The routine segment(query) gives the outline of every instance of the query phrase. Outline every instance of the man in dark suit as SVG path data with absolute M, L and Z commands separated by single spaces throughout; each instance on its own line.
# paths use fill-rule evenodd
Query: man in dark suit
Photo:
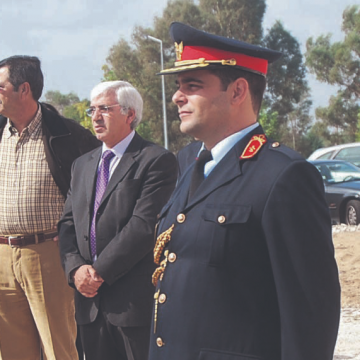
M 97 138 L 103 142 L 103 147 L 81 157 L 73 164 L 71 185 L 63 216 L 59 224 L 60 249 L 65 271 L 71 285 L 75 286 L 77 290 L 75 295 L 76 319 L 80 327 L 80 332 L 85 354 L 87 360 L 104 359 L 108 360 L 123 359 L 147 360 L 152 302 L 154 290 L 151 280 L 151 275 L 154 269 L 152 254 L 156 216 L 168 199 L 175 185 L 177 164 L 174 155 L 163 148 L 141 138 L 134 130 L 141 120 L 142 112 L 142 99 L 137 90 L 130 84 L 124 81 L 99 83 L 91 92 L 91 105 L 87 112 L 92 118 L 93 126 Z
M 149 360 L 331 360 L 337 336 L 340 306 L 340 290 L 331 235 L 331 224 L 321 177 L 315 168 L 294 151 L 267 138 L 257 120 L 265 85 L 265 77 L 268 64 L 280 57 L 280 53 L 238 41 L 206 33 L 180 23 L 173 23 L 170 32 L 176 46 L 177 60 L 174 68 L 164 70 L 163 74 L 176 73 L 178 89 L 173 96 L 173 102 L 177 105 L 181 122 L 181 131 L 203 142 L 202 151 L 184 173 L 167 205 L 162 209 L 154 257 L 158 267 L 152 276 L 156 286 Z M 194 144 L 188 151 L 194 153 Z

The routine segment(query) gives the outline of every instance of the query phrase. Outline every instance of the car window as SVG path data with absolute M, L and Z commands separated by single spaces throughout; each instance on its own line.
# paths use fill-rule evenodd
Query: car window
M 333 154 L 333 151 L 329 151 L 331 152 L 328 152 L 316 158 L 319 159 L 330 159 L 332 154 Z
M 347 171 L 350 172 L 359 171 L 360 174 L 360 171 L 354 167 L 349 164 L 345 163 L 336 163 L 334 164 L 327 165 L 330 170 L 330 171 L 343 172 Z
M 345 148 L 339 151 L 338 154 L 334 157 L 338 160 L 344 160 L 353 163 L 358 166 L 360 165 L 360 148 L 358 145 L 357 147 L 353 147 Z
M 318 170 L 320 173 L 324 181 L 329 182 L 334 182 L 334 179 L 329 168 L 326 165 L 322 164 L 320 165 L 315 165 Z
M 360 179 L 360 169 L 350 164 L 337 162 L 333 163 L 328 162 L 330 163 L 318 164 L 315 165 L 319 172 L 320 172 L 323 179 L 326 183 L 341 183 L 339 182 L 358 180 Z

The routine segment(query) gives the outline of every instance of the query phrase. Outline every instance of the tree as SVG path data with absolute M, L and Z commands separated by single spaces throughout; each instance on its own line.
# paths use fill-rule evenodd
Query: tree
M 306 70 L 300 48 L 299 42 L 285 29 L 280 21 L 276 21 L 265 37 L 263 42 L 265 46 L 283 53 L 282 57 L 269 67 L 268 78 L 268 90 L 265 96 L 265 103 L 270 107 L 271 111 L 278 113 L 278 119 L 281 130 L 279 134 L 281 141 L 298 150 L 296 144 L 305 134 L 311 119 L 309 113 L 311 103 L 309 94 L 309 90 L 306 79 Z
M 72 119 L 76 121 L 86 128 L 93 132 L 92 123 L 91 118 L 86 115 L 85 110 L 90 106 L 90 102 L 87 98 L 80 101 L 77 95 L 72 92 L 66 95 L 61 93 L 61 92 L 57 90 L 55 91 L 48 91 L 45 95 L 46 101 L 57 109 L 59 113 L 68 118 Z
M 276 112 L 271 112 L 270 108 L 265 106 L 264 104 L 263 104 L 260 111 L 258 119 L 259 122 L 263 128 L 268 137 L 272 139 L 279 139 L 280 135 L 279 134 L 279 128 L 278 113 Z
M 260 44 L 263 36 L 263 32 L 262 23 L 266 8 L 265 0 L 200 0 L 199 6 L 200 10 L 204 13 L 205 21 L 203 28 L 205 31 L 212 32 L 218 35 L 229 37 L 255 44 Z
M 61 114 L 63 114 L 64 108 L 67 106 L 73 105 L 81 100 L 79 98 L 75 93 L 71 92 L 68 94 L 63 94 L 59 91 L 57 90 L 55 91 L 50 91 L 46 92 L 45 97 L 47 103 L 49 103 L 55 107 L 60 113 Z
M 306 64 L 311 72 L 316 75 L 317 80 L 340 87 L 336 95 L 330 98 L 328 108 L 316 108 L 316 116 L 329 126 L 332 134 L 332 143 L 339 143 L 353 141 L 359 136 L 358 119 L 358 115 L 360 111 L 360 6 L 352 6 L 344 9 L 342 27 L 345 37 L 343 41 L 331 43 L 331 34 L 322 35 L 315 40 L 312 37 L 307 40 Z
M 314 151 L 320 148 L 325 147 L 323 139 L 323 136 L 318 134 L 316 127 L 317 123 L 311 129 L 301 140 L 300 142 L 300 146 L 302 149 L 302 155 L 306 158 L 310 156 Z
M 360 110 L 360 106 L 352 101 L 346 100 L 346 96 L 342 91 L 338 91 L 337 96 L 333 96 L 330 98 L 328 107 L 318 107 L 315 112 L 317 118 L 321 119 L 331 130 L 331 144 L 340 144 L 355 141 L 359 132 L 358 123 L 358 114 Z
M 87 116 L 85 111 L 90 105 L 90 101 L 86 99 L 85 99 L 80 102 L 70 105 L 64 108 L 63 115 L 76 121 L 86 128 L 93 132 L 92 123 L 91 118 Z

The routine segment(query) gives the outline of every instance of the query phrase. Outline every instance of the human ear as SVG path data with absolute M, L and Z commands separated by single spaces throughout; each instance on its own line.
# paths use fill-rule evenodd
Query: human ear
M 25 97 L 29 95 L 30 93 L 31 95 L 31 90 L 30 86 L 28 82 L 26 82 L 22 84 L 19 87 L 18 92 L 19 92 L 21 97 Z
M 247 81 L 243 78 L 238 78 L 230 85 L 231 89 L 231 101 L 234 105 L 242 103 L 248 95 L 249 93 L 249 86 Z
M 126 123 L 130 125 L 135 118 L 135 111 L 132 109 L 128 109 L 127 117 L 126 119 Z

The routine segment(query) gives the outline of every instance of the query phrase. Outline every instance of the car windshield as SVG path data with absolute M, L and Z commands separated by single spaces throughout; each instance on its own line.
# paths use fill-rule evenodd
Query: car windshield
M 325 162 L 323 163 L 318 163 L 314 164 L 321 174 L 325 182 L 332 183 L 337 183 L 351 181 L 356 180 L 360 180 L 360 168 L 357 167 L 345 162 Z

